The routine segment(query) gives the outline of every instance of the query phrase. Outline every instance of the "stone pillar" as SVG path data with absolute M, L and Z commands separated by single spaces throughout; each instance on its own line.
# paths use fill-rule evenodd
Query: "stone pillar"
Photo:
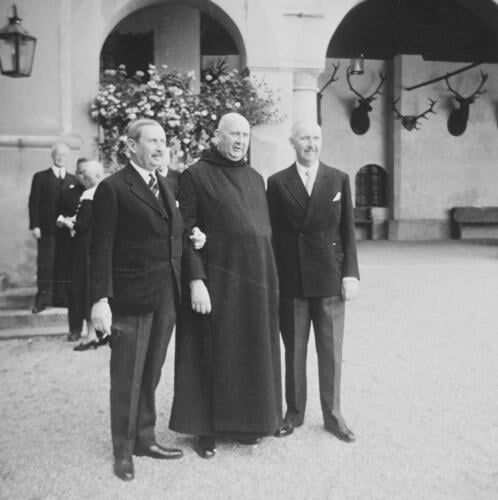
M 316 101 L 318 88 L 317 87 L 317 81 L 319 73 L 319 70 L 312 69 L 300 70 L 298 69 L 294 71 L 293 82 L 293 116 L 292 121 L 317 121 L 317 105 Z

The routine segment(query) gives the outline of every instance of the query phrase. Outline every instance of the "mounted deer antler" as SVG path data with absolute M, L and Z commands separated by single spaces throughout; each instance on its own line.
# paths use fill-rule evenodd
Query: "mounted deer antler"
M 320 126 L 322 124 L 321 107 L 321 101 L 323 94 L 323 93 L 328 86 L 332 83 L 338 80 L 339 79 L 335 77 L 338 70 L 340 66 L 340 62 L 332 65 L 333 68 L 333 72 L 331 76 L 327 82 L 317 93 L 317 122 Z
M 404 128 L 409 131 L 415 130 L 419 130 L 420 125 L 418 122 L 421 118 L 428 119 L 426 114 L 432 113 L 437 114 L 433 109 L 437 101 L 433 100 L 429 98 L 430 105 L 428 109 L 422 113 L 418 115 L 402 115 L 396 108 L 396 104 L 399 100 L 399 98 L 393 101 L 393 110 L 396 115 L 396 119 L 401 119 L 401 123 Z
M 450 92 L 455 95 L 455 98 L 460 107 L 452 110 L 448 119 L 448 130 L 452 135 L 457 136 L 462 135 L 466 129 L 468 121 L 470 105 L 483 93 L 487 90 L 481 90 L 488 77 L 488 75 L 481 71 L 481 82 L 475 91 L 469 97 L 464 97 L 451 87 L 449 81 L 449 77 L 445 77 L 446 84 Z
M 361 135 L 365 134 L 368 130 L 370 125 L 370 120 L 368 114 L 372 109 L 371 103 L 377 98 L 377 96 L 382 94 L 380 90 L 385 81 L 385 77 L 379 72 L 380 81 L 377 87 L 373 93 L 366 97 L 361 94 L 352 86 L 350 78 L 351 72 L 349 66 L 346 73 L 349 88 L 359 99 L 358 105 L 352 111 L 350 122 L 351 127 L 354 133 Z

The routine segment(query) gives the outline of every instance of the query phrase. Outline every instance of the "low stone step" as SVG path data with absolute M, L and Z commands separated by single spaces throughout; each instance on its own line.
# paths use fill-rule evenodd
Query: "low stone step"
M 27 329 L 63 327 L 68 330 L 67 310 L 64 308 L 50 308 L 34 315 L 30 310 L 22 309 L 0 310 L 0 330 L 15 329 Z
M 46 326 L 48 327 L 24 328 L 0 329 L 0 340 L 17 339 L 29 339 L 40 336 L 66 336 L 68 332 L 67 331 L 67 326 Z
M 24 287 L 22 288 L 10 288 L 0 293 L 0 310 L 9 310 L 22 309 L 31 310 L 34 303 L 34 297 L 36 293 L 36 287 Z

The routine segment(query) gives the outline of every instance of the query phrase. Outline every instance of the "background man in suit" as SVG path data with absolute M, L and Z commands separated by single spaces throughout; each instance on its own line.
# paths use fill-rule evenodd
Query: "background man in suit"
M 345 308 L 344 301 L 352 299 L 357 292 L 359 277 L 350 186 L 347 174 L 318 162 L 321 146 L 321 129 L 315 123 L 298 122 L 293 127 L 290 141 L 296 152 L 296 162 L 288 168 L 269 177 L 267 191 L 280 286 L 280 325 L 286 353 L 286 397 L 287 409 L 284 426 L 275 435 L 286 436 L 296 426 L 303 425 L 306 402 L 306 361 L 310 324 L 313 323 L 318 360 L 320 398 L 325 428 L 340 439 L 347 442 L 354 441 L 355 435 L 345 424 L 340 407 L 340 387 Z
M 132 454 L 162 459 L 181 458 L 182 450 L 165 448 L 156 443 L 154 430 L 156 418 L 155 395 L 176 317 L 176 308 L 180 295 L 180 269 L 182 246 L 183 223 L 171 187 L 156 171 L 163 162 L 166 140 L 164 131 L 155 120 L 139 119 L 128 126 L 129 165 L 100 182 L 93 199 L 93 224 L 90 253 L 90 298 L 93 305 L 91 315 L 95 329 L 111 337 L 110 381 L 111 423 L 114 457 L 114 472 L 120 479 L 131 480 L 134 476 Z
M 75 176 L 65 170 L 71 157 L 69 147 L 63 143 L 57 143 L 52 147 L 51 154 L 53 162 L 51 168 L 36 173 L 33 177 L 29 200 L 29 208 L 30 228 L 38 243 L 37 268 L 37 282 L 38 288 L 32 313 L 37 313 L 49 306 L 66 307 L 68 298 L 67 296 L 69 283 L 71 264 L 71 239 L 69 229 L 60 221 L 67 216 L 74 216 L 79 198 L 85 188 Z

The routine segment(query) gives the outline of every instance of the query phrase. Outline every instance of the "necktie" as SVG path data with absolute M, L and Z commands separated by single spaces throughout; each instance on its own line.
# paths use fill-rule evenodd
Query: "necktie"
M 159 200 L 160 192 L 159 193 L 159 188 L 156 176 L 150 172 L 149 177 L 149 181 L 148 185 L 155 197 Z
M 305 173 L 305 180 L 306 180 L 305 184 L 305 188 L 309 196 L 311 196 L 312 191 L 313 187 L 311 172 L 308 170 L 306 170 Z

